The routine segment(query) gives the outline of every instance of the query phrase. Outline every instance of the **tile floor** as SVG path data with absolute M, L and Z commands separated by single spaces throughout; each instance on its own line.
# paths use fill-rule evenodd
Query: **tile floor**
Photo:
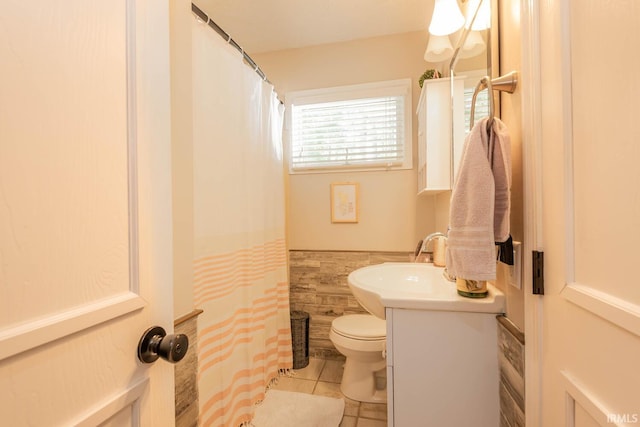
M 334 360 L 327 360 L 316 358 L 310 358 L 309 365 L 302 369 L 294 370 L 293 377 L 280 377 L 278 383 L 274 388 L 279 390 L 300 392 L 345 399 L 345 406 L 344 415 L 340 427 L 387 427 L 387 404 L 363 403 L 346 398 L 340 391 L 340 383 L 342 375 L 344 361 Z

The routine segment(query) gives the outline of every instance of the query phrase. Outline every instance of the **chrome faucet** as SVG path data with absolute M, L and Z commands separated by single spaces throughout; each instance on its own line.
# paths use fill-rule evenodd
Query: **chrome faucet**
M 446 237 L 446 235 L 440 232 L 435 232 L 430 234 L 423 239 L 419 245 L 419 249 L 416 250 L 414 263 L 416 262 L 421 254 L 431 254 L 431 262 L 433 262 L 433 251 L 429 252 L 428 250 L 428 246 L 431 241 L 438 237 Z
M 438 237 L 442 237 L 447 238 L 446 234 L 439 232 L 435 232 L 430 234 L 421 241 L 420 241 L 416 250 L 414 262 L 418 262 L 419 256 L 423 253 L 431 255 L 431 259 L 430 263 L 434 261 L 433 251 L 429 252 L 427 251 L 429 243 L 433 240 Z M 456 282 L 456 277 L 448 272 L 446 265 L 443 271 L 443 275 L 445 279 L 451 282 Z

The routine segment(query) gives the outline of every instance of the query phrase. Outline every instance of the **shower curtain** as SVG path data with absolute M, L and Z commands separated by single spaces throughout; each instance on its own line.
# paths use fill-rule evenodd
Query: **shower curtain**
M 265 387 L 283 371 L 292 367 L 286 251 L 284 236 L 284 193 L 281 133 L 282 129 L 283 109 L 271 86 L 244 63 L 240 53 L 230 46 L 205 24 L 194 17 L 192 27 L 193 44 L 194 216 L 194 302 L 205 311 L 199 318 L 198 352 L 199 360 L 198 377 L 200 408 L 200 425 L 234 427 L 251 421 L 255 404 L 264 398 Z

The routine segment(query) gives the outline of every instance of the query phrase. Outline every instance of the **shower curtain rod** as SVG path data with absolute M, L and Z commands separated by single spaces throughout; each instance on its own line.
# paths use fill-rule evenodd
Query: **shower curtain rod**
M 194 13 L 232 46 L 238 50 L 242 54 L 244 59 L 250 67 L 252 67 L 257 74 L 265 81 L 271 84 L 271 83 L 267 78 L 265 74 L 256 63 L 233 38 L 219 26 L 203 11 L 192 2 L 192 12 Z

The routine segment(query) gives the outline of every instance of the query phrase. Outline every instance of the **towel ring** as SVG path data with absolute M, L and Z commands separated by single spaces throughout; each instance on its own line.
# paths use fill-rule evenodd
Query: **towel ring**
M 476 86 L 472 98 L 470 116 L 470 120 L 469 131 L 472 130 L 475 123 L 474 117 L 475 113 L 475 107 L 476 99 L 480 91 L 484 90 L 486 88 L 488 89 L 489 111 L 489 120 L 487 124 L 487 130 L 489 129 L 493 122 L 495 111 L 494 103 L 493 98 L 493 89 L 492 85 L 491 80 L 488 76 L 483 76 L 480 80 Z
M 516 71 L 513 71 L 509 73 L 491 80 L 488 76 L 482 77 L 476 86 L 472 98 L 469 131 L 471 131 L 474 125 L 475 105 L 476 99 L 479 92 L 485 89 L 488 89 L 489 110 L 489 120 L 487 124 L 487 131 L 493 123 L 495 116 L 495 110 L 493 94 L 493 90 L 504 91 L 509 93 L 513 93 L 517 87 L 518 75 Z

